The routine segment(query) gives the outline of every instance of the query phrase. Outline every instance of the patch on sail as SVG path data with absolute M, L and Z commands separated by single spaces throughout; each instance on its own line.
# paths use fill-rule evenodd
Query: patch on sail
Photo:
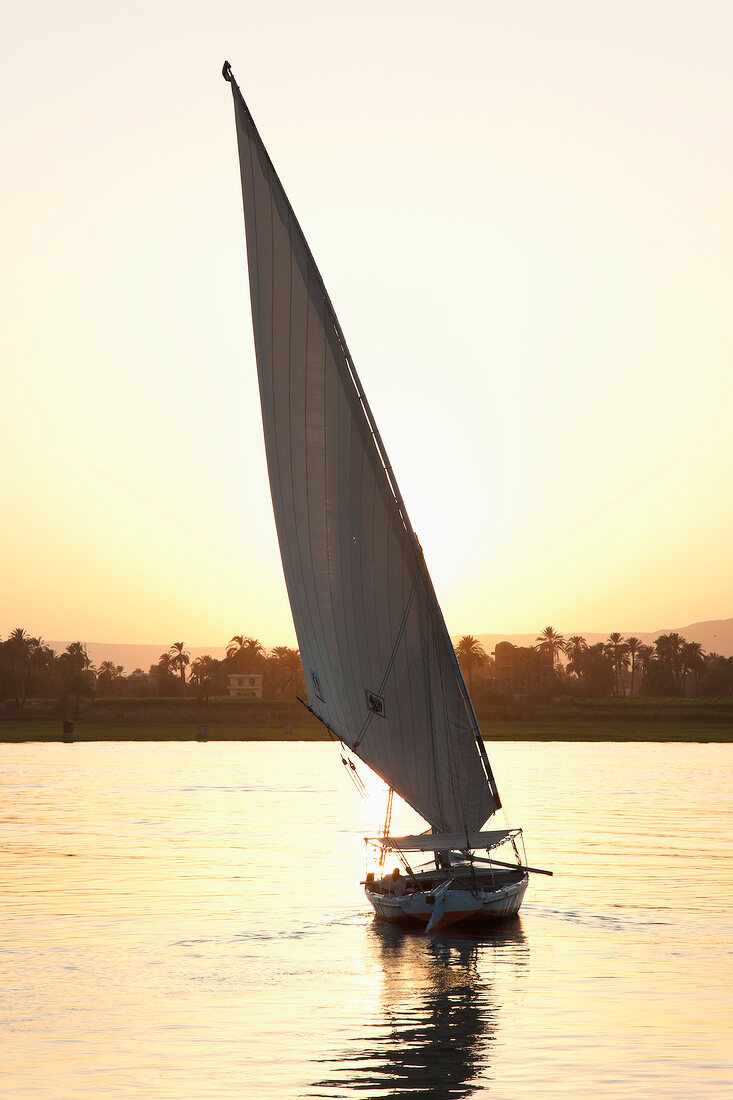
M 325 702 L 324 696 L 322 692 L 320 680 L 316 672 L 312 669 L 310 669 L 310 673 L 313 683 L 315 695 L 322 701 Z
M 385 717 L 385 706 L 383 697 L 366 690 L 367 706 L 373 713 L 381 717 Z

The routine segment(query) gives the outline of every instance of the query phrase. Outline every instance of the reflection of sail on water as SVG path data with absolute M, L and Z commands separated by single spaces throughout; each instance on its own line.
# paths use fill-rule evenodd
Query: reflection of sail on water
M 367 1096 L 424 1097 L 433 1100 L 457 1100 L 471 1095 L 479 1082 L 488 1076 L 491 1064 L 491 1049 L 499 1028 L 501 1010 L 492 989 L 490 967 L 499 959 L 510 964 L 514 975 L 527 966 L 528 948 L 519 925 L 508 926 L 482 942 L 470 937 L 428 940 L 405 935 L 388 925 L 375 924 L 370 931 L 369 944 L 380 964 L 380 1019 L 376 1025 L 365 1019 L 368 1038 L 356 1037 L 336 1056 L 325 1059 L 332 1071 L 311 1086 L 310 1095 L 333 1098 L 351 1096 L 357 1092 Z
M 314 259 L 230 69 L 226 64 L 223 75 L 232 82 L 244 203 L 253 323 L 268 466 L 281 556 L 313 712 L 435 827 L 453 833 L 479 829 L 500 803 L 474 713 L 420 549 L 340 327 Z

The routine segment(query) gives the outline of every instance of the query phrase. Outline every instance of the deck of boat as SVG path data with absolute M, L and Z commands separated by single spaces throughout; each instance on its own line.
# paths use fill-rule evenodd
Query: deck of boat
M 438 932 L 450 925 L 459 924 L 463 927 L 479 927 L 515 916 L 521 905 L 528 882 L 528 873 L 521 868 L 496 870 L 485 868 L 472 870 L 470 865 L 461 865 L 448 870 L 420 871 L 409 880 L 402 879 L 402 893 L 390 892 L 389 886 L 384 887 L 378 882 L 365 882 L 366 895 L 378 919 L 407 927 L 422 926 L 429 932 Z
M 417 883 L 420 892 L 429 893 L 438 888 L 450 879 L 454 881 L 454 889 L 470 889 L 478 888 L 484 890 L 498 890 L 508 885 L 521 882 L 526 873 L 520 868 L 472 868 L 467 864 L 460 864 L 447 869 L 432 869 L 415 872 L 410 878 L 404 875 L 403 880 L 409 890 L 414 889 L 413 881 Z M 389 890 L 382 889 L 379 882 L 376 880 L 368 885 L 374 893 L 389 894 Z

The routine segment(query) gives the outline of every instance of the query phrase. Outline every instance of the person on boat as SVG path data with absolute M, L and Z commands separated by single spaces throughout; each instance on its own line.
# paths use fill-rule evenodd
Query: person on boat
M 400 871 L 398 867 L 395 867 L 391 874 L 386 875 L 381 879 L 380 884 L 384 892 L 397 896 L 401 896 L 405 893 L 406 885 L 406 880 L 400 875 Z

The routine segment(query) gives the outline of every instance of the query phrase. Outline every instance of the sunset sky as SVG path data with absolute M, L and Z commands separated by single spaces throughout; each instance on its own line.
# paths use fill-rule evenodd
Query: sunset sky
M 231 93 L 219 72 L 229 59 L 325 278 L 422 544 L 451 633 L 482 632 L 649 630 L 733 615 L 732 277 L 733 259 L 733 7 L 729 3 L 587 2 L 341 4 L 145 2 L 116 5 L 41 2 L 6 15 L 0 53 L 3 155 L 2 252 L 0 637 L 19 625 L 50 638 L 221 645 L 238 632 L 272 645 L 295 642 L 274 529 L 260 423 Z

